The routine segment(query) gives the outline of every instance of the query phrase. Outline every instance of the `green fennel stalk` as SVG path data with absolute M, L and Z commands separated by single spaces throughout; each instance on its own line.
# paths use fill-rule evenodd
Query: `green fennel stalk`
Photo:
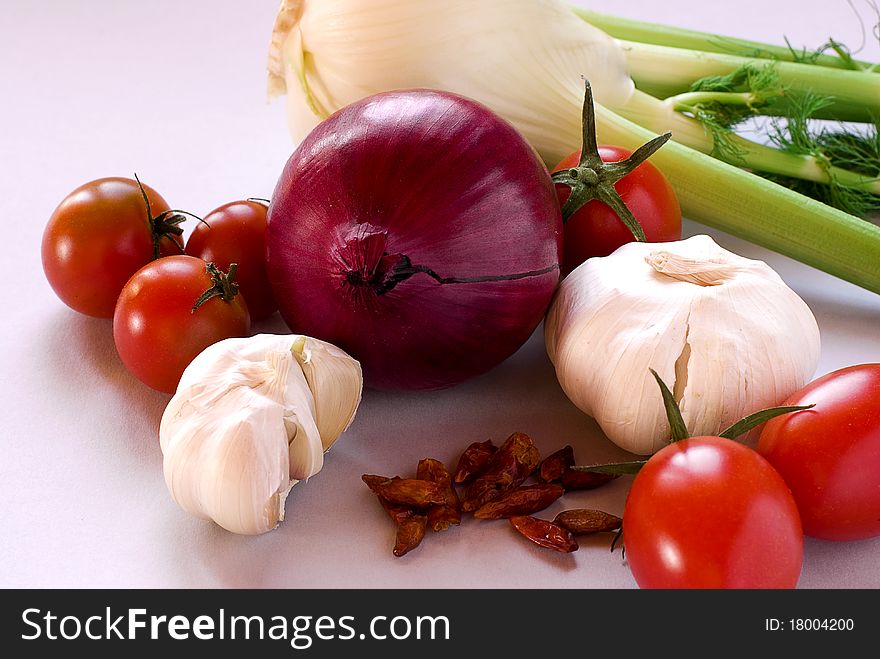
M 825 54 L 826 50 L 835 50 L 841 46 L 832 40 L 822 48 L 815 51 L 797 50 L 789 45 L 781 46 L 698 31 L 655 24 L 609 15 L 578 7 L 573 7 L 573 12 L 586 21 L 615 38 L 628 41 L 700 51 L 774 60 L 784 62 L 807 62 L 820 66 L 839 69 L 857 69 L 880 73 L 879 65 L 834 55 Z
M 846 47 L 832 39 L 815 51 L 797 50 L 787 43 L 781 46 L 632 20 L 574 7 L 575 14 L 620 41 L 636 91 L 626 104 L 611 109 L 621 117 L 659 134 L 671 129 L 675 141 L 739 167 L 746 168 L 798 192 L 861 218 L 880 209 L 880 65 L 854 59 Z M 735 132 L 749 118 L 763 115 L 771 118 L 762 123 L 763 139 L 751 140 Z M 838 121 L 835 129 L 828 129 L 819 119 Z
M 575 14 L 620 40 L 636 91 L 626 104 L 612 109 L 622 117 L 658 133 L 671 130 L 675 141 L 735 165 L 752 170 L 804 194 L 862 218 L 880 207 L 880 66 L 853 59 L 846 47 L 832 39 L 817 51 L 796 50 L 789 45 L 779 46 L 620 18 L 573 7 Z M 750 140 L 734 132 L 745 120 L 760 115 L 774 117 L 763 124 L 763 141 Z M 841 122 L 833 131 L 816 123 L 817 118 Z
M 847 170 L 822 162 L 814 154 L 792 152 L 771 147 L 748 140 L 733 133 L 725 135 L 724 141 L 719 141 L 717 133 L 698 121 L 675 111 L 672 106 L 637 89 L 625 106 L 613 108 L 618 114 L 643 127 L 658 133 L 672 131 L 674 140 L 706 154 L 712 154 L 732 164 L 767 173 L 801 179 L 817 183 L 829 184 L 836 182 L 876 195 L 880 195 L 880 180 L 874 177 Z
M 688 91 L 695 80 L 712 76 L 724 76 L 757 61 L 753 58 L 724 54 L 708 53 L 675 48 L 630 42 L 621 42 L 626 55 L 630 74 L 638 88 L 661 98 Z M 775 68 L 780 83 L 788 94 L 810 93 L 829 97 L 833 101 L 822 118 L 832 118 L 847 121 L 868 121 L 880 114 L 880 75 L 863 71 L 842 70 L 802 63 L 776 62 Z
M 833 208 L 780 185 L 671 140 L 652 156 L 652 161 L 668 178 L 676 191 L 684 214 L 695 221 L 721 230 L 795 259 L 880 294 L 880 227 Z M 597 105 L 598 130 L 602 141 L 633 149 L 654 137 L 653 133 L 606 108 Z

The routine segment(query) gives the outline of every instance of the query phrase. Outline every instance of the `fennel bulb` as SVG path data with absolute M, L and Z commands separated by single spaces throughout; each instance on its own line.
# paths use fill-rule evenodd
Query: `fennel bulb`
M 298 143 L 320 120 L 349 103 L 375 93 L 396 89 L 423 87 L 452 91 L 479 101 L 510 121 L 548 162 L 556 162 L 578 145 L 584 76 L 590 79 L 597 102 L 611 106 L 624 105 L 635 88 L 626 70 L 626 55 L 611 37 L 577 17 L 567 6 L 555 0 L 326 0 L 283 0 L 272 36 L 269 65 L 269 94 L 286 93 L 291 134 Z

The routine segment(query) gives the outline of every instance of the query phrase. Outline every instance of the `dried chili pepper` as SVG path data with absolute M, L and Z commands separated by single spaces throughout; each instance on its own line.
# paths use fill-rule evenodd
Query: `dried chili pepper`
M 459 525 L 461 520 L 461 509 L 459 497 L 452 485 L 452 477 L 444 464 L 436 459 L 426 458 L 418 462 L 417 473 L 417 478 L 433 482 L 440 486 L 444 493 L 445 500 L 443 504 L 432 506 L 427 510 L 427 524 L 434 532 L 445 530 L 451 525 Z
M 414 509 L 410 506 L 392 503 L 386 500 L 377 493 L 377 497 L 383 508 L 397 525 L 401 524 L 414 514 Z M 361 479 L 376 493 L 376 488 L 379 484 L 393 480 L 399 480 L 399 477 L 390 478 L 368 474 L 364 474 Z
M 459 484 L 463 484 L 472 480 L 481 474 L 487 466 L 490 459 L 494 453 L 498 450 L 491 440 L 483 442 L 475 442 L 468 446 L 459 458 L 455 471 L 454 483 Z
M 513 433 L 499 450 L 503 450 L 507 446 L 514 457 L 518 468 L 518 475 L 520 482 L 532 474 L 541 462 L 540 453 L 530 437 L 523 433 Z
M 488 478 L 480 477 L 470 485 L 466 491 L 461 503 L 462 510 L 466 512 L 473 512 L 496 498 L 506 486 L 502 486 L 497 482 Z
M 564 488 L 558 484 L 541 483 L 533 485 L 523 486 L 502 493 L 494 500 L 482 506 L 474 512 L 474 517 L 481 519 L 498 519 L 507 517 L 529 515 L 544 509 L 564 494 Z
M 363 474 L 361 478 L 364 483 L 375 493 L 378 494 L 375 487 L 385 482 L 392 480 L 399 479 L 399 475 L 392 478 L 373 474 Z
M 573 509 L 560 512 L 553 521 L 560 526 L 567 529 L 575 535 L 585 535 L 603 532 L 617 531 L 621 526 L 622 519 L 614 515 L 599 510 L 585 509 Z
M 426 508 L 432 505 L 445 504 L 446 498 L 443 489 L 435 483 L 419 479 L 392 479 L 375 486 L 374 491 L 382 498 L 392 503 L 407 505 L 416 508 Z
M 566 445 L 565 447 L 555 452 L 544 459 L 541 463 L 538 469 L 538 477 L 541 481 L 549 483 L 560 481 L 565 471 L 575 463 L 573 449 L 571 445 Z
M 528 539 L 542 547 L 565 553 L 569 553 L 578 549 L 578 545 L 570 531 L 552 522 L 529 516 L 515 516 L 510 518 L 510 522 L 514 529 Z
M 398 523 L 395 544 L 393 550 L 394 556 L 401 557 L 419 545 L 424 537 L 427 523 L 427 516 L 420 514 L 411 514 L 404 522 Z
M 386 484 L 403 480 L 396 476 L 392 478 L 364 473 L 361 478 L 376 495 L 381 505 L 395 523 L 396 529 L 396 536 L 393 554 L 398 557 L 402 556 L 420 544 L 424 536 L 427 520 L 425 515 L 417 513 L 412 506 L 389 501 L 380 494 L 381 486 Z
M 540 454 L 529 436 L 523 433 L 513 433 L 491 457 L 485 470 L 471 485 L 462 503 L 462 511 L 473 511 L 498 497 L 501 492 L 518 486 L 535 470 L 540 462 Z

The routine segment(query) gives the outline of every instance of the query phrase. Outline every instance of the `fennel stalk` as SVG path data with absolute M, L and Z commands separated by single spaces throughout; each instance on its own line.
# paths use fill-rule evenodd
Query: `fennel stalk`
M 630 74 L 638 89 L 629 102 L 615 109 L 619 114 L 656 132 L 672 129 L 676 140 L 736 165 L 746 167 L 856 216 L 865 216 L 880 207 L 880 149 L 876 148 L 880 110 L 880 66 L 855 60 L 843 45 L 833 40 L 813 52 L 733 38 L 630 20 L 573 7 L 574 13 L 622 42 Z M 746 139 L 734 132 L 736 126 L 750 117 L 762 114 L 786 118 L 769 122 L 764 139 L 769 145 Z M 863 124 L 855 127 L 841 123 L 835 131 L 815 126 L 814 118 Z M 694 122 L 704 127 L 702 136 L 695 128 Z
M 665 26 L 606 14 L 575 6 L 571 9 L 583 19 L 615 38 L 628 41 L 714 53 L 731 54 L 790 62 L 807 62 L 830 68 L 859 70 L 880 73 L 880 69 L 877 65 L 843 56 L 840 44 L 831 40 L 823 47 L 814 51 L 803 49 L 798 51 L 789 44 L 782 46 L 669 26 Z M 825 54 L 828 49 L 835 50 L 837 56 Z

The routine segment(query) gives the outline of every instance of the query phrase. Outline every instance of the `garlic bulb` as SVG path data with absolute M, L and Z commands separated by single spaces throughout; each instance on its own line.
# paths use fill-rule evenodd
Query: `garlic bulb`
M 292 485 L 317 473 L 323 466 L 323 455 L 352 421 L 361 397 L 362 381 L 360 364 L 334 345 L 304 336 L 260 334 L 249 338 L 226 339 L 203 350 L 185 370 L 176 392 L 166 408 L 160 424 L 160 443 L 164 458 L 164 476 L 171 495 L 184 510 L 196 516 L 212 520 L 229 531 L 245 534 L 258 534 L 274 529 L 284 517 L 285 500 Z
M 807 382 L 818 364 L 819 331 L 811 310 L 766 263 L 740 257 L 718 246 L 709 236 L 699 235 L 683 241 L 664 243 L 628 243 L 607 257 L 588 259 L 562 282 L 545 322 L 546 347 L 564 392 L 577 407 L 595 418 L 607 436 L 622 448 L 637 454 L 652 454 L 668 443 L 670 432 L 658 386 L 648 370 L 652 367 L 672 390 L 691 435 L 716 434 L 749 413 L 777 405 Z
M 555 0 L 282 0 L 271 40 L 269 59 L 269 95 L 286 93 L 290 130 L 298 143 L 320 120 L 348 103 L 378 92 L 404 88 L 423 87 L 452 91 L 477 100 L 512 122 L 545 159 L 556 162 L 580 144 L 580 109 L 583 99 L 583 77 L 590 78 L 598 102 L 616 106 L 625 103 L 635 87 L 626 72 L 626 56 L 615 40 L 577 17 L 563 1 Z

